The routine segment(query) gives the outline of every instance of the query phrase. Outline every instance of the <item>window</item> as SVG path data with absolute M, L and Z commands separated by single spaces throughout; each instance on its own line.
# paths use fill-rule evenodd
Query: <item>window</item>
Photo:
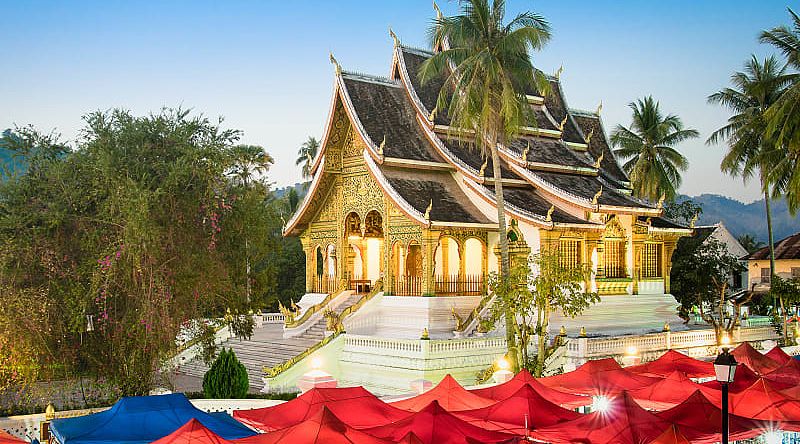
M 642 253 L 642 278 L 658 278 L 662 277 L 662 252 L 663 244 L 659 243 L 645 243 Z
M 625 239 L 606 239 L 604 242 L 604 266 L 605 276 L 609 278 L 618 278 L 627 277 L 625 262 Z
M 800 278 L 800 267 L 792 267 L 791 270 L 791 277 L 792 279 L 796 279 Z
M 770 268 L 761 268 L 761 283 L 770 283 L 770 276 L 771 278 L 770 272 Z
M 568 269 L 576 267 L 582 263 L 581 258 L 581 241 L 576 239 L 559 239 L 559 263 L 562 268 Z

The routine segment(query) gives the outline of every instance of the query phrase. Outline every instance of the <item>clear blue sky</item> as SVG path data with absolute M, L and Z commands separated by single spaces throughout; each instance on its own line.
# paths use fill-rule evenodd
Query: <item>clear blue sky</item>
M 277 160 L 270 179 L 282 186 L 299 180 L 299 169 L 294 166 L 297 148 L 309 135 L 322 136 L 333 79 L 327 53 L 332 50 L 345 69 L 388 75 L 392 44 L 386 30 L 390 24 L 405 44 L 426 47 L 425 31 L 433 15 L 431 1 L 149 1 L 46 1 L 0 0 L 4 17 L 0 29 L 0 129 L 30 123 L 42 129 L 57 129 L 68 141 L 77 138 L 83 113 L 122 106 L 141 114 L 165 106 L 190 107 L 212 117 L 225 116 L 225 125 L 245 131 L 244 142 L 263 145 Z M 749 201 L 759 197 L 758 186 L 723 176 L 718 168 L 723 149 L 704 146 L 705 137 L 726 120 L 728 112 L 705 103 L 706 96 L 722 87 L 751 53 L 768 54 L 770 49 L 756 42 L 760 30 L 788 22 L 787 5 L 800 9 L 800 5 L 775 1 L 565 1 L 537 2 L 509 0 L 509 14 L 527 8 L 543 14 L 553 25 L 553 41 L 535 58 L 537 66 L 550 73 L 563 64 L 562 80 L 570 107 L 594 109 L 601 100 L 607 131 L 618 123 L 629 124 L 631 115 L 626 105 L 634 99 L 651 93 L 667 112 L 678 114 L 687 125 L 698 129 L 703 137 L 679 147 L 692 163 L 680 191 L 689 194 L 718 193 Z M 456 11 L 456 2 L 439 0 L 445 13 Z

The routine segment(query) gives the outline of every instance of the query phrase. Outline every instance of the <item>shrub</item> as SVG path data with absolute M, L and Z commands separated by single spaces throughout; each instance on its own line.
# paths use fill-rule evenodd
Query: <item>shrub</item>
M 203 381 L 203 390 L 206 398 L 221 399 L 240 399 L 246 397 L 249 389 L 249 382 L 247 372 L 245 367 L 237 358 L 233 350 L 226 350 L 223 348 L 218 356 L 204 376 Z

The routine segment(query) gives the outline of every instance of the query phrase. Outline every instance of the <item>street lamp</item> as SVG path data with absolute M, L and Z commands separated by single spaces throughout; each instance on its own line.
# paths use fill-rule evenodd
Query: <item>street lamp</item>
M 728 392 L 729 384 L 733 382 L 737 363 L 733 355 L 729 354 L 727 347 L 723 347 L 721 352 L 714 361 L 714 367 L 717 381 L 721 384 L 722 392 L 722 444 L 728 444 L 729 425 L 728 414 Z

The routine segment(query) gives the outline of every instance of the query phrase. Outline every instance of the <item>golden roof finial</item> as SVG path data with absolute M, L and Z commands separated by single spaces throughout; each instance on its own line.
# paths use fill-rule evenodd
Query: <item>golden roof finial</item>
M 555 206 L 553 205 L 551 205 L 547 212 L 546 219 L 547 222 L 552 222 L 552 214 L 553 214 L 555 210 Z
M 580 329 L 579 333 L 579 337 L 587 337 L 587 335 L 586 328 L 582 326 Z
M 479 174 L 481 177 L 485 177 L 485 171 L 488 165 L 488 158 L 486 158 L 480 169 Z
M 599 198 L 601 197 L 603 190 L 602 184 L 599 190 L 594 196 L 592 199 L 592 204 L 594 205 L 598 205 Z
M 586 136 L 585 138 L 587 146 L 588 145 L 589 145 L 593 136 L 594 130 L 594 128 L 591 128 L 589 132 Z
M 603 103 L 602 100 L 601 100 L 598 105 L 595 113 L 599 116 L 601 112 L 603 107 Z
M 554 74 L 555 79 L 558 80 L 560 79 L 560 76 L 564 70 L 563 63 L 556 71 Z
M 523 151 L 521 155 L 522 160 L 526 162 L 527 162 L 527 157 L 530 151 L 531 146 L 530 139 L 529 141 L 528 139 L 526 148 Z
M 330 62 L 334 65 L 336 74 L 340 75 L 342 70 L 340 65 L 334 56 L 332 52 L 329 53 Z
M 564 128 L 568 119 L 569 114 L 567 113 L 566 113 L 562 121 L 560 122 L 559 127 L 559 131 L 563 132 L 564 130 Z
M 657 208 L 662 210 L 664 202 L 666 198 L 666 194 L 664 193 L 663 192 L 657 202 Z
M 435 106 L 430 112 L 428 117 L 430 121 L 434 121 L 435 118 L 438 112 L 438 106 Z
M 696 213 L 693 217 L 690 222 L 690 228 L 693 229 L 695 228 L 695 225 L 699 217 L 699 213 Z
M 562 325 L 559 331 L 559 336 L 566 336 L 567 334 L 567 333 L 566 329 L 564 325 Z
M 600 169 L 601 167 L 601 163 L 604 157 L 604 152 L 601 152 L 593 166 L 596 169 Z
M 379 146 L 378 147 L 378 153 L 382 158 L 384 155 L 384 148 L 386 144 L 386 135 L 384 135 L 383 139 Z
M 432 204 L 432 199 L 431 199 L 429 204 L 425 211 L 424 215 L 424 219 L 427 221 L 430 221 L 430 211 L 431 213 L 433 202 Z
M 393 31 L 390 25 L 389 30 L 389 34 L 393 40 L 394 42 L 394 47 L 398 47 L 400 44 L 399 38 L 397 36 Z
M 433 7 L 436 12 L 437 16 L 437 19 L 440 20 L 443 18 L 443 15 L 435 0 L 433 2 Z

